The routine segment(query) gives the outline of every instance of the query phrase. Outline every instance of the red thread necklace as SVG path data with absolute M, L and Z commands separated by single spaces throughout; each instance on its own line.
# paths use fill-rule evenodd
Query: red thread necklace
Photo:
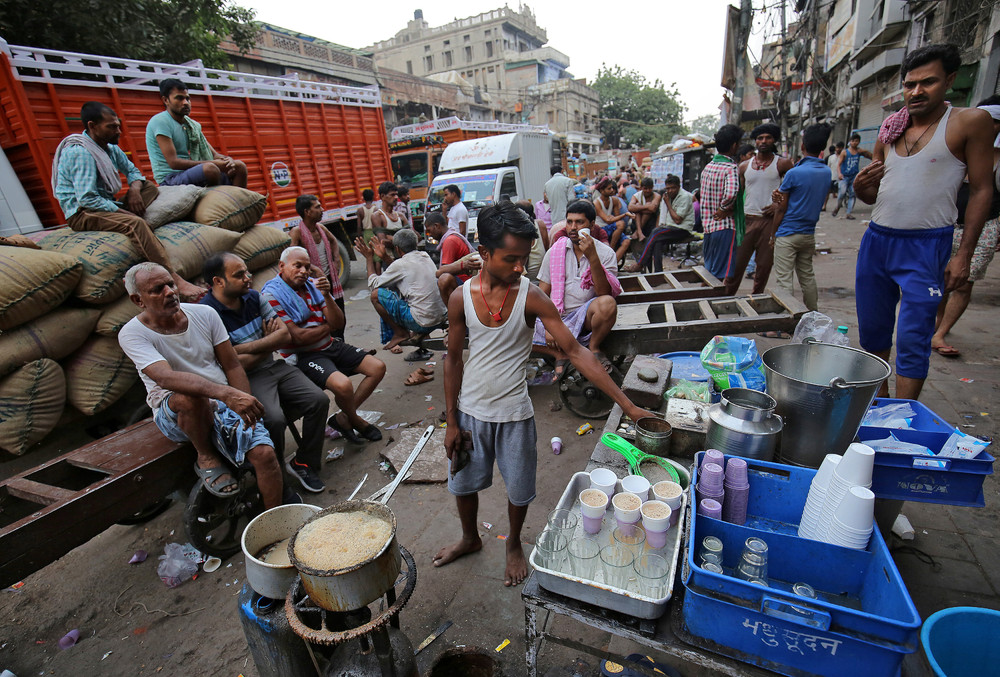
M 508 285 L 499 310 L 495 313 L 491 311 L 483 290 L 482 272 L 479 276 L 480 280 L 480 289 L 482 298 L 488 312 L 495 322 L 502 322 L 502 311 L 509 294 L 512 285 Z

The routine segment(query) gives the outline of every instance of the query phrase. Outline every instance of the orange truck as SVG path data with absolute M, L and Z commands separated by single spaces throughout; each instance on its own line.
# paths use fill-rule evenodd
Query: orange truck
M 9 45 L 0 38 L 0 145 L 43 227 L 55 227 L 65 222 L 50 185 L 53 154 L 60 140 L 70 133 L 81 131 L 80 108 L 85 101 L 99 101 L 115 109 L 122 121 L 121 147 L 145 176 L 153 177 L 144 139 L 148 118 L 164 110 L 157 84 L 162 78 L 177 77 L 186 83 L 192 96 L 192 117 L 199 121 L 209 142 L 219 151 L 247 163 L 250 189 L 270 196 L 263 222 L 287 229 L 300 221 L 293 204 L 302 193 L 319 195 L 325 209 L 324 221 L 333 226 L 345 245 L 342 253 L 354 258 L 350 240 L 362 191 L 392 178 L 380 94 L 377 87 L 357 88 L 300 80 L 295 77 L 272 77 L 204 68 L 199 63 L 165 64 Z M 4 178 L 4 195 L 18 191 Z
M 393 128 L 390 133 L 389 150 L 394 180 L 398 185 L 410 188 L 410 211 L 414 223 L 422 222 L 425 210 L 429 186 L 438 172 L 441 157 L 448 144 L 459 141 L 515 132 L 549 133 L 547 127 L 489 121 L 468 121 L 453 116 Z

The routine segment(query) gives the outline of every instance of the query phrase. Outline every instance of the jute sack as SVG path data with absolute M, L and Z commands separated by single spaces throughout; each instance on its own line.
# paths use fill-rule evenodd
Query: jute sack
M 242 187 L 222 185 L 207 188 L 195 205 L 193 213 L 193 220 L 202 224 L 234 231 L 242 232 L 256 224 L 265 211 L 268 197 Z
M 255 290 L 260 291 L 267 282 L 279 275 L 279 265 L 275 263 L 254 272 L 251 284 L 251 288 Z
M 240 238 L 239 233 L 191 222 L 182 222 L 169 223 L 157 229 L 154 234 L 163 244 L 176 272 L 185 279 L 190 279 L 201 274 L 203 263 L 207 257 L 217 252 L 232 251 Z
M 42 317 L 0 335 L 0 377 L 10 373 L 27 363 L 41 358 L 62 359 L 76 350 L 84 343 L 93 330 L 101 313 L 98 309 L 64 307 L 55 310 Z
M 44 314 L 64 301 L 77 285 L 82 273 L 81 263 L 72 256 L 20 247 L 0 247 L 0 330 L 9 330 Z
M 102 308 L 94 330 L 98 334 L 105 336 L 116 337 L 123 326 L 142 310 L 132 302 L 129 296 L 125 295 L 116 301 Z
M 54 231 L 40 240 L 39 245 L 45 250 L 73 256 L 82 264 L 83 273 L 74 291 L 74 296 L 87 303 L 101 305 L 109 303 L 121 297 L 125 290 L 123 280 L 124 274 L 131 266 L 140 261 L 141 257 L 127 236 L 117 232 L 94 231 L 75 232 L 67 228 Z
M 117 338 L 94 335 L 79 349 L 62 363 L 66 378 L 66 395 L 68 403 L 84 414 L 91 415 L 102 412 L 119 399 L 139 378 L 133 361 L 124 353 L 119 344 Z
M 15 372 L 0 380 L 0 448 L 15 455 L 22 455 L 35 443 L 45 437 L 58 423 L 65 405 L 66 384 L 62 368 L 55 361 L 48 359 L 41 359 L 26 364 Z
M 184 220 L 190 215 L 196 203 L 206 189 L 200 186 L 190 185 L 181 185 L 177 186 L 158 186 L 158 194 L 152 203 L 147 207 L 143 217 L 153 229 L 168 223 Z
M 280 229 L 268 226 L 255 226 L 245 232 L 240 238 L 239 242 L 232 251 L 243 259 L 251 272 L 261 269 L 278 261 L 282 251 L 290 245 L 291 241 L 290 237 Z

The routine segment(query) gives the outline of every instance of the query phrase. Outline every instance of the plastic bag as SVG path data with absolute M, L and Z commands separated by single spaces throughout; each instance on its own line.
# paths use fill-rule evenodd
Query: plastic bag
M 708 382 L 693 382 L 686 380 L 680 380 L 676 385 L 667 390 L 664 396 L 665 399 L 672 398 L 676 398 L 708 403 L 710 401 L 709 386 Z
M 198 564 L 190 555 L 191 546 L 183 546 L 177 543 L 170 543 L 165 546 L 165 554 L 159 557 L 160 562 L 158 566 L 157 573 L 166 586 L 170 588 L 176 587 L 198 572 Z
M 900 441 L 891 433 L 885 440 L 870 440 L 863 443 L 877 452 L 897 453 L 913 455 L 920 455 L 925 456 L 934 454 L 928 448 L 922 445 Z
M 703 349 L 700 356 L 702 364 L 709 373 L 720 391 L 732 387 L 741 387 L 764 392 L 767 387 L 761 359 L 757 351 L 755 342 L 748 338 L 725 336 L 715 336 Z
M 837 326 L 831 318 L 816 311 L 810 311 L 803 315 L 792 336 L 791 343 L 802 343 L 806 337 L 811 337 L 820 342 L 843 346 L 849 346 L 850 342 L 847 336 L 837 331 Z
M 883 405 L 871 408 L 866 413 L 862 422 L 863 426 L 890 428 L 909 428 L 912 418 L 916 416 L 916 413 L 908 402 Z
M 979 456 L 989 444 L 989 442 L 967 435 L 956 428 L 943 446 L 938 456 L 963 459 L 973 459 Z

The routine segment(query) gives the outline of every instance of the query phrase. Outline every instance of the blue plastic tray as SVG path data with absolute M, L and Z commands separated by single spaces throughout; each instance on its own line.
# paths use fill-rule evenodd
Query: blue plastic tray
M 751 488 L 747 523 L 744 527 L 690 513 L 688 550 L 684 572 L 685 596 L 682 614 L 687 631 L 704 647 L 787 675 L 897 675 L 904 654 L 917 651 L 920 619 L 882 537 L 876 529 L 866 550 L 859 551 L 796 537 L 797 526 L 815 470 L 746 459 Z M 725 575 L 705 571 L 694 562 L 702 539 L 710 534 L 723 541 L 723 565 L 730 572 L 736 565 L 746 538 L 757 535 L 769 545 L 769 586 L 765 588 Z M 791 593 L 792 583 L 806 582 L 818 592 L 817 600 L 806 600 Z M 697 481 L 697 472 L 692 474 L 692 487 Z
M 658 355 L 658 358 L 670 360 L 672 364 L 671 377 L 677 379 L 683 379 L 694 382 L 707 382 L 711 376 L 701 363 L 700 352 L 688 351 L 680 351 L 668 353 Z
M 940 458 L 876 452 L 871 490 L 880 498 L 974 507 L 983 507 L 985 503 L 983 484 L 986 476 L 993 473 L 994 457 L 985 451 L 976 459 Z M 916 413 L 909 428 L 897 429 L 863 426 L 858 430 L 857 439 L 862 442 L 884 439 L 892 432 L 899 440 L 923 445 L 937 454 L 955 428 L 918 401 L 885 398 L 874 400 L 872 407 L 887 404 L 908 402 Z

